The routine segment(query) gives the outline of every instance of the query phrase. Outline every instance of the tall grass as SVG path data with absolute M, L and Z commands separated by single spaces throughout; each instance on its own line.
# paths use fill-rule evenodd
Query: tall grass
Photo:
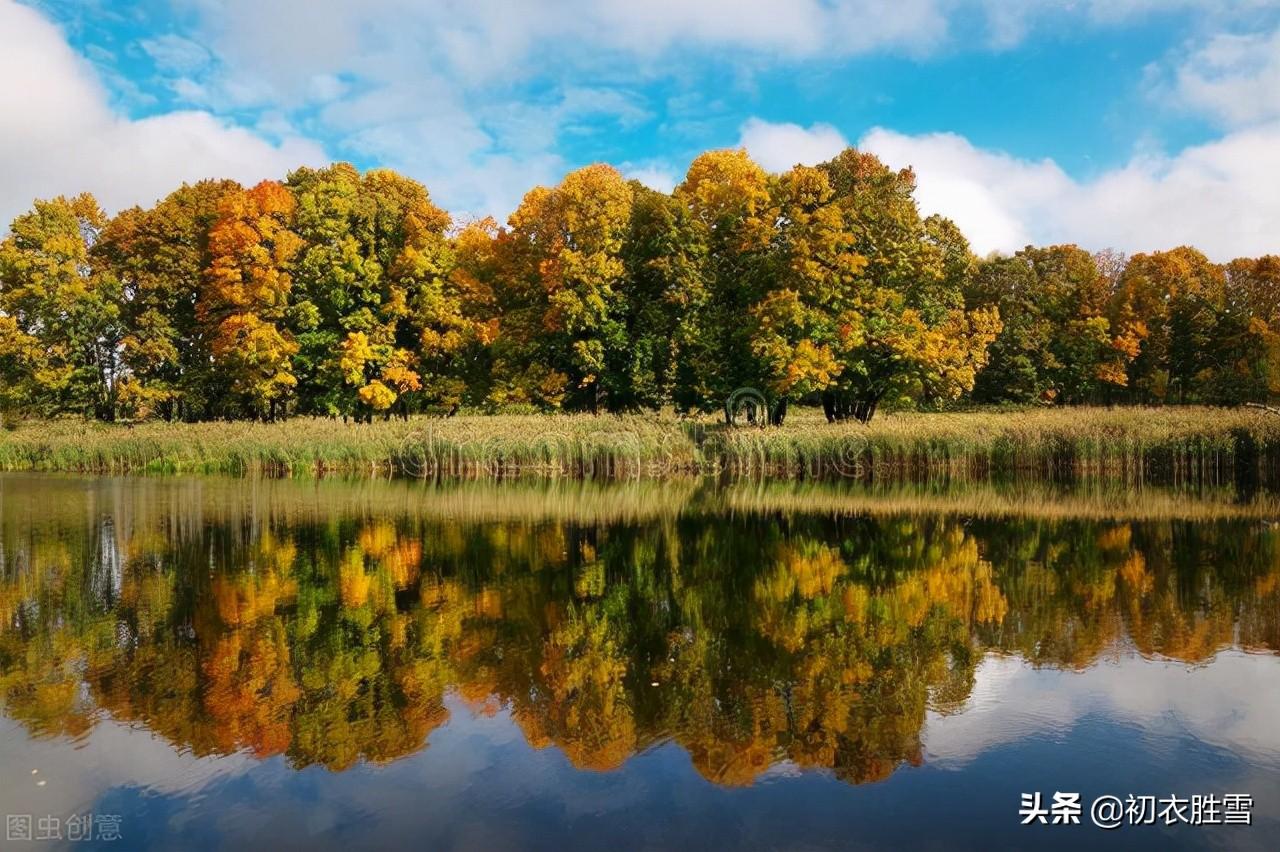
M 710 419 L 682 419 L 670 414 L 612 416 L 570 415 L 466 416 L 355 424 L 317 418 L 300 418 L 273 424 L 238 422 L 114 425 L 68 420 L 20 423 L 16 429 L 0 432 L 0 469 L 105 473 L 186 472 L 321 474 L 333 472 L 427 477 L 536 475 L 593 478 L 656 478 L 693 474 L 866 479 L 945 474 L 953 477 L 1014 472 L 1035 474 L 1081 473 L 1142 479 L 1155 472 L 1177 481 L 1215 480 L 1272 471 L 1280 460 L 1280 418 L 1255 409 L 1165 408 L 1076 408 L 883 415 L 870 424 L 826 424 L 818 411 L 799 409 L 782 428 L 727 427 Z

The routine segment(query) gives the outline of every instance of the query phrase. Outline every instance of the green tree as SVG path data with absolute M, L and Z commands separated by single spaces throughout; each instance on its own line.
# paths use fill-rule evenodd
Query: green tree
M 979 375 L 972 394 L 976 400 L 987 402 L 1096 402 L 1127 381 L 1124 369 L 1127 358 L 1123 341 L 1114 340 L 1107 312 L 1110 296 L 1108 284 L 1094 256 L 1071 244 L 1042 248 L 1027 247 L 1010 257 L 995 256 L 982 263 L 965 293 L 970 306 L 993 305 L 999 308 L 1004 328 L 991 346 L 989 364 Z
M 922 219 L 914 201 L 915 179 L 910 169 L 893 172 L 871 154 L 849 149 L 819 167 L 826 174 L 853 238 L 850 250 L 867 261 L 848 319 L 838 382 L 822 398 L 828 418 L 870 420 L 884 398 L 902 402 L 955 399 L 972 388 L 978 371 L 986 364 L 987 347 L 1001 329 L 998 309 L 986 305 L 965 310 L 963 292 L 973 261 L 966 242 L 951 222 L 938 218 Z
M 194 419 L 208 415 L 213 400 L 207 398 L 210 351 L 195 314 L 204 274 L 210 265 L 209 232 L 217 220 L 223 199 L 242 188 L 232 181 L 204 181 L 179 188 L 148 211 L 135 207 L 117 214 L 102 231 L 92 250 L 93 266 L 116 280 L 121 291 L 122 361 L 127 373 L 119 385 L 121 408 L 134 418 L 155 415 L 168 419 Z
M 633 180 L 631 186 L 634 198 L 629 232 L 623 247 L 628 297 L 623 304 L 626 346 L 606 350 L 608 393 L 611 407 L 617 410 L 636 407 L 654 408 L 675 402 L 679 383 L 677 376 L 684 368 L 685 375 L 698 350 L 698 314 L 707 290 L 702 276 L 706 259 L 706 248 L 686 206 L 668 194 L 652 190 Z M 687 395 L 680 400 L 687 406 L 689 401 Z

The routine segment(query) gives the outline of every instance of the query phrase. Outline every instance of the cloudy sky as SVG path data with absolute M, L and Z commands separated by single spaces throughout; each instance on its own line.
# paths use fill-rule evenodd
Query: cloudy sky
M 425 182 L 438 202 L 458 214 L 507 216 L 525 190 L 592 161 L 606 161 L 655 187 L 670 189 L 696 154 L 711 147 L 744 146 L 770 170 L 821 161 L 849 143 L 873 151 L 892 165 L 917 169 L 921 207 L 954 217 L 980 253 L 1055 241 L 1136 251 L 1193 243 L 1217 259 L 1280 251 L 1280 0 L 544 0 L 179 0 L 122 4 L 109 0 L 0 0 L 0 221 L 7 222 L 34 198 L 91 189 L 109 210 L 153 201 L 181 182 L 220 175 L 248 182 L 335 159 L 395 168 Z

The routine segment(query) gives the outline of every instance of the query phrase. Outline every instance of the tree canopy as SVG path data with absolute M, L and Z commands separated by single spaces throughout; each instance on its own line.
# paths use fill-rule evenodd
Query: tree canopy
M 515 407 L 576 411 L 617 411 L 670 406 L 684 412 L 717 411 L 737 388 L 755 388 L 767 397 L 776 423 L 797 400 L 822 404 L 830 420 L 870 419 L 880 406 L 931 407 L 962 401 L 1032 404 L 1268 401 L 1280 391 L 1280 257 L 1244 258 L 1217 265 L 1190 246 L 1124 257 L 1060 244 L 978 259 L 953 221 L 920 213 L 911 169 L 892 170 L 872 155 L 849 148 L 828 162 L 771 175 L 740 149 L 700 154 L 672 193 L 655 192 L 602 163 L 572 171 L 556 187 L 534 187 L 507 221 L 455 222 L 418 182 L 381 168 L 362 173 L 348 163 L 305 169 L 248 188 L 215 179 L 182 186 L 150 209 L 130 208 L 108 218 L 90 195 L 39 201 L 13 222 L 0 247 L 0 409 L 7 413 L 139 419 L 274 418 L 298 414 L 352 417 Z

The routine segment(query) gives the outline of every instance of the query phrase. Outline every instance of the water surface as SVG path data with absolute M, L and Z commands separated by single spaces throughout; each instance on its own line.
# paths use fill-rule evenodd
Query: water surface
M 1280 535 L 1268 499 L 1234 494 L 1056 493 L 1047 488 L 955 494 L 933 488 L 870 493 L 850 488 L 699 483 L 594 484 L 333 482 L 0 475 L 0 813 L 65 819 L 89 812 L 117 816 L 127 849 L 328 848 L 978 848 L 1274 848 L 1280 829 Z M 1252 826 L 1123 826 L 1020 826 L 1021 793 L 1152 794 L 1252 794 Z M 68 842 L 16 843 L 13 848 L 121 848 L 116 841 Z

